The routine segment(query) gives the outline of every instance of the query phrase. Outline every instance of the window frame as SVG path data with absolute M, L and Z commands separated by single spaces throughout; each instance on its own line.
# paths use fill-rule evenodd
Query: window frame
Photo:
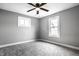
M 60 16 L 52 16 L 54 17 L 49 17 L 48 24 L 49 22 L 49 31 L 48 36 L 50 37 L 54 37 L 61 38 L 60 37 Z M 58 31 L 57 35 L 58 33 L 58 37 L 57 37 L 55 33 L 55 36 L 52 36 L 51 31 L 52 30 L 51 27 L 51 20 L 56 19 L 54 18 L 58 18 L 58 26 L 56 28 L 58 29 L 57 33 Z M 56 31 L 56 30 L 55 29 L 55 31 Z
M 20 16 L 18 16 L 18 27 L 24 27 L 31 28 L 31 18 Z M 27 25 L 27 23 L 28 21 L 29 23 L 28 24 L 30 25 Z M 20 22 L 23 21 L 23 24 Z M 26 22 L 26 23 L 25 24 L 25 22 Z

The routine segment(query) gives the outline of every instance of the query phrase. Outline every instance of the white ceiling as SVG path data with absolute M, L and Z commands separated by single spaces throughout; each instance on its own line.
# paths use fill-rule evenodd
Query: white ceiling
M 42 7 L 45 8 L 49 10 L 49 12 L 46 12 L 42 10 L 41 9 L 38 15 L 36 14 L 36 10 L 30 11 L 32 12 L 28 12 L 26 11 L 33 8 L 33 6 L 29 5 L 26 3 L 0 3 L 0 8 L 3 9 L 10 11 L 16 12 L 26 15 L 38 18 L 46 17 L 44 16 L 50 15 L 63 10 L 74 7 L 75 6 L 79 5 L 78 3 L 47 3 L 47 4 Z

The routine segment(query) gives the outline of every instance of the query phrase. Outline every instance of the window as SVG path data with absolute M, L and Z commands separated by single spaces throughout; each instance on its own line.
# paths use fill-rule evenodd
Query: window
M 59 34 L 59 16 L 54 16 L 56 17 L 49 18 L 49 36 L 52 37 L 60 37 Z
M 24 17 L 18 16 L 18 27 L 31 27 L 31 19 L 30 18 L 26 18 Z

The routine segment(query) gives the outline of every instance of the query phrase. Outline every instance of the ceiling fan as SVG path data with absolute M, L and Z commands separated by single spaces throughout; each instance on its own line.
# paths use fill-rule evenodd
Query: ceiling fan
M 34 8 L 31 9 L 26 12 L 29 12 L 35 10 L 35 9 L 40 9 L 47 12 L 50 11 L 44 8 L 41 7 L 43 6 L 48 3 L 37 3 L 35 4 L 31 3 L 27 3 L 30 5 L 34 7 Z M 37 10 L 37 13 L 35 14 L 39 14 L 39 10 Z

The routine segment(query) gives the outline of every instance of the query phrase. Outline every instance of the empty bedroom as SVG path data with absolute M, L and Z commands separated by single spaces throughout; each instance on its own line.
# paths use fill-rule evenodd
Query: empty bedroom
M 0 56 L 79 56 L 79 3 L 0 3 Z

